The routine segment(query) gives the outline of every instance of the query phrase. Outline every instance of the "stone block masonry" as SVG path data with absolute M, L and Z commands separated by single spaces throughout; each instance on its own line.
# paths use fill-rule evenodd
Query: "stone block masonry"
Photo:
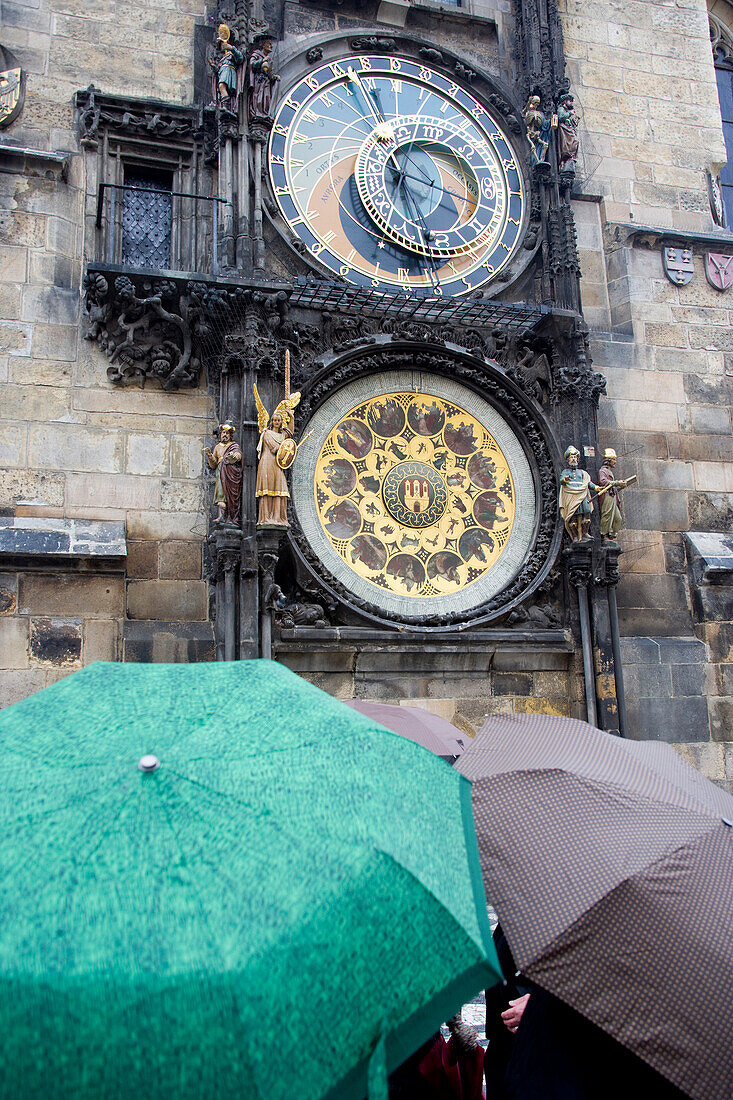
M 125 525 L 130 546 L 128 573 L 120 564 L 113 573 L 82 574 L 72 562 L 44 566 L 42 557 L 4 572 L 0 591 L 0 699 L 8 704 L 93 659 L 119 660 L 124 650 L 123 626 L 132 614 L 154 624 L 174 617 L 201 624 L 207 613 L 207 584 L 203 579 L 201 549 L 206 522 L 203 512 L 203 448 L 209 440 L 213 410 L 205 388 L 174 394 L 115 389 L 106 378 L 107 360 L 97 347 L 84 341 L 80 324 L 81 282 L 86 260 L 96 259 L 82 233 L 85 205 L 95 199 L 74 126 L 73 94 L 92 83 L 110 93 L 154 97 L 174 103 L 192 102 L 194 29 L 207 16 L 203 0 L 163 0 L 154 7 L 91 0 L 82 8 L 40 0 L 33 5 L 9 0 L 3 7 L 3 43 L 14 51 L 27 74 L 26 107 L 2 138 L 14 145 L 68 153 L 68 172 L 0 174 L 0 381 L 4 386 L 0 411 L 0 514 L 114 522 Z

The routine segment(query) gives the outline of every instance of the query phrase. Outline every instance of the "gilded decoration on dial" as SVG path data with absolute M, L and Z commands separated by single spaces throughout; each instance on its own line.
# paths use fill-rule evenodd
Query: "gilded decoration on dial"
M 315 260 L 353 284 L 376 288 L 432 289 L 435 294 L 466 292 L 495 277 L 516 251 L 525 218 L 525 190 L 514 149 L 494 118 L 469 90 L 422 63 L 395 56 L 366 55 L 321 65 L 288 91 L 278 108 L 269 146 L 269 168 L 274 193 L 285 220 Z
M 385 506 L 391 517 L 405 527 L 421 529 L 431 526 L 437 522 L 445 512 L 448 501 L 448 489 L 443 475 L 435 469 L 423 462 L 411 462 L 400 463 L 388 471 L 382 483 L 382 493 Z
M 432 394 L 397 392 L 374 397 L 349 410 L 329 431 L 316 461 L 314 493 L 318 519 L 333 548 L 352 571 L 385 591 L 416 598 L 450 594 L 466 588 L 493 567 L 500 558 L 514 524 L 515 490 L 508 463 L 496 440 L 478 418 L 452 402 Z

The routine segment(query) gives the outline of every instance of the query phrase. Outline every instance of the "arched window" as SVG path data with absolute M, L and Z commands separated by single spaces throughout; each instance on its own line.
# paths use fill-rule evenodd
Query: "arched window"
M 733 34 L 726 24 L 716 15 L 709 13 L 710 34 L 714 60 L 724 137 L 727 154 L 727 162 L 720 172 L 720 180 L 726 225 L 733 229 Z M 733 22 L 733 9 L 731 9 L 731 19 Z

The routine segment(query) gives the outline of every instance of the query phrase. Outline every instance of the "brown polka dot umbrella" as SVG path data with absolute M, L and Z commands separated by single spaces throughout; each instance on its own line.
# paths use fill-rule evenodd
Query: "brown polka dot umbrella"
M 487 898 L 495 907 L 518 967 L 531 979 L 575 1008 L 696 1100 L 729 1100 L 733 1095 L 733 1050 L 730 1007 L 733 984 L 733 798 L 686 765 L 668 744 L 621 740 L 574 719 L 552 716 L 493 716 L 454 767 L 473 781 L 472 802 Z

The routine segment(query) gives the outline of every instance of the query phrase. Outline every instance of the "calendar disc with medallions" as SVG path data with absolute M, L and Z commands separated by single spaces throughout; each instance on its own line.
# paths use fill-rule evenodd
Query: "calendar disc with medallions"
M 303 531 L 328 571 L 360 597 L 392 614 L 414 616 L 461 612 L 480 604 L 508 585 L 529 552 L 535 528 L 535 488 L 527 457 L 514 431 L 494 408 L 476 394 L 444 378 L 423 374 L 416 389 L 414 374 L 389 373 L 352 382 L 319 408 L 308 427 L 313 433 L 302 445 L 294 469 L 293 500 Z
M 440 294 L 462 294 L 494 278 L 509 261 L 519 243 L 525 217 L 525 191 L 521 171 L 509 139 L 492 116 L 467 88 L 419 62 L 396 56 L 360 55 L 321 65 L 287 91 L 279 106 L 270 138 L 269 165 L 272 186 L 284 218 L 313 258 L 353 284 L 385 290 L 392 288 L 425 289 Z

